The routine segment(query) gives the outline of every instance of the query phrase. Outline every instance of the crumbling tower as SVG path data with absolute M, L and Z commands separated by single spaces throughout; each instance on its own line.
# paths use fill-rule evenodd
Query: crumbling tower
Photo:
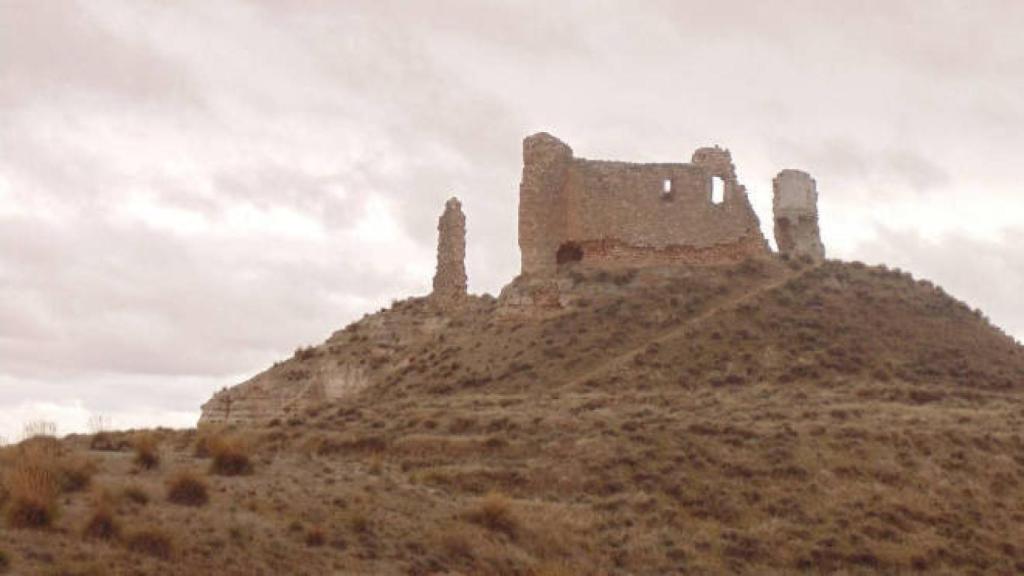
M 799 170 L 787 169 L 780 172 L 773 181 L 773 189 L 774 233 L 779 252 L 782 256 L 799 257 L 807 257 L 816 263 L 825 259 L 825 251 L 820 236 L 818 221 L 816 181 L 808 174 Z
M 467 277 L 465 269 L 465 216 L 462 211 L 460 201 L 453 196 L 446 202 L 444 211 L 439 219 L 438 230 L 437 268 L 433 281 L 433 289 L 432 296 L 436 299 L 448 302 L 460 300 L 467 295 Z

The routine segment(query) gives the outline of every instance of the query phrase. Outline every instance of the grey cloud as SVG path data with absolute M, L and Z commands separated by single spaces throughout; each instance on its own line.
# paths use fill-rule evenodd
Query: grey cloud
M 881 206 L 894 197 L 938 204 L 969 193 L 980 209 L 1023 209 L 1016 166 L 1024 135 L 1012 129 L 1023 118 L 1020 33 L 1024 8 L 1019 2 L 941 3 L 889 2 L 884 10 L 864 10 L 860 2 L 547 2 L 482 3 L 465 0 L 419 3 L 391 1 L 307 2 L 176 2 L 0 2 L 0 187 L 0 196 L 32 210 L 0 217 L 0 377 L 15 378 L 22 393 L 45 386 L 53 398 L 88 381 L 90 407 L 134 399 L 180 408 L 223 379 L 261 369 L 299 344 L 315 342 L 366 310 L 428 288 L 438 214 L 448 195 L 461 196 L 468 218 L 468 269 L 472 289 L 495 291 L 518 271 L 515 229 L 521 138 L 544 129 L 568 141 L 582 157 L 657 160 L 685 160 L 697 146 L 716 143 L 729 147 L 766 225 L 771 177 L 782 167 L 808 168 L 817 178 L 833 220 L 852 204 Z M 1002 244 L 953 237 L 939 242 L 953 268 L 914 229 L 884 232 L 872 244 L 869 227 L 850 240 L 868 258 L 889 260 L 945 283 L 1013 330 L 1022 330 L 1014 294 L 1019 233 L 1008 231 Z M 285 211 L 314 223 L 324 237 L 294 237 L 256 228 L 238 236 L 223 233 L 240 207 L 263 213 Z M 121 213 L 141 198 L 205 224 L 202 232 L 161 228 Z M 368 209 L 388 205 L 399 229 L 374 245 L 356 245 L 354 233 Z M 985 290 L 964 285 L 964 278 L 987 278 Z M 133 396 L 130 379 L 141 374 L 145 382 Z

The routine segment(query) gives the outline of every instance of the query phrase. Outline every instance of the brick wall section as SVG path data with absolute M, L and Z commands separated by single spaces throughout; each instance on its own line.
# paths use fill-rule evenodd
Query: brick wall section
M 807 257 L 816 262 L 824 261 L 825 251 L 821 240 L 818 219 L 816 182 L 808 173 L 798 170 L 788 169 L 780 172 L 773 181 L 773 193 L 774 233 L 780 254 L 795 257 Z
M 573 158 L 571 148 L 548 134 L 542 133 L 525 138 L 523 177 L 520 188 L 519 237 L 524 275 L 550 275 L 557 269 L 559 248 L 570 246 L 584 266 L 642 265 L 675 262 L 714 263 L 767 255 L 769 251 L 744 188 L 737 181 L 729 152 L 720 148 L 697 149 L 690 163 L 639 164 Z M 724 182 L 724 200 L 719 204 L 712 203 L 712 180 L 716 175 Z
M 466 220 L 459 200 L 453 197 L 446 202 L 444 211 L 438 222 L 437 268 L 433 281 L 433 297 L 442 300 L 456 300 L 464 298 L 467 293 L 467 277 L 465 269 L 465 242 Z

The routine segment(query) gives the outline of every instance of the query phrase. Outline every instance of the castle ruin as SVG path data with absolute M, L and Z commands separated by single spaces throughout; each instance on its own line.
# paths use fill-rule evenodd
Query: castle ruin
M 731 263 L 753 257 L 766 257 L 771 253 L 743 185 L 738 182 L 729 151 L 718 147 L 701 148 L 694 152 L 689 163 L 633 163 L 575 158 L 570 147 L 548 133 L 538 133 L 524 139 L 519 211 L 519 238 L 523 276 L 542 277 L 553 275 L 562 265 L 577 263 L 584 266 L 601 267 Z M 776 180 L 776 231 L 782 231 L 781 254 L 823 259 L 824 251 L 818 236 L 816 198 L 813 180 L 803 172 L 785 169 Z

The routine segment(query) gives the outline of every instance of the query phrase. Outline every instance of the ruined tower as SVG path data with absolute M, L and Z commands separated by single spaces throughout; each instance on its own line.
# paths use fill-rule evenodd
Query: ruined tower
M 787 169 L 780 172 L 773 181 L 773 191 L 774 233 L 780 255 L 794 257 L 807 257 L 816 263 L 825 259 L 825 250 L 819 234 L 816 181 L 808 174 L 799 170 Z
M 467 277 L 465 269 L 465 216 L 462 211 L 460 201 L 453 196 L 446 202 L 444 211 L 439 219 L 438 230 L 437 269 L 433 280 L 433 298 L 444 301 L 456 301 L 467 296 Z

